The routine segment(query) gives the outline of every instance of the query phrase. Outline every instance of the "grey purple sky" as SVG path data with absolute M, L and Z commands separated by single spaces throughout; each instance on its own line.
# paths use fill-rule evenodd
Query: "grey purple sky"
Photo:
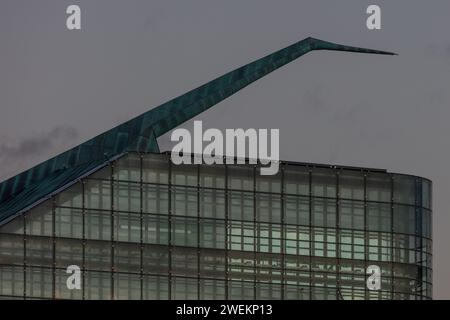
M 308 36 L 345 44 L 397 52 L 396 57 L 327 52 L 310 54 L 250 86 L 195 119 L 203 120 L 204 128 L 280 128 L 280 158 L 287 160 L 385 168 L 390 171 L 419 175 L 432 179 L 434 183 L 433 249 L 434 259 L 434 299 L 450 299 L 450 216 L 446 209 L 450 191 L 450 35 L 450 0 L 402 0 L 392 1 L 340 0 L 245 0 L 177 0 L 128 1 L 108 0 L 0 0 L 0 181 L 5 179 L 224 73 Z M 382 10 L 382 31 L 369 31 L 365 25 L 368 4 L 379 4 Z M 66 30 L 66 7 L 71 4 L 79 4 L 82 11 L 82 31 Z M 167 134 L 159 140 L 163 150 L 172 146 Z M 183 127 L 192 127 L 191 120 Z

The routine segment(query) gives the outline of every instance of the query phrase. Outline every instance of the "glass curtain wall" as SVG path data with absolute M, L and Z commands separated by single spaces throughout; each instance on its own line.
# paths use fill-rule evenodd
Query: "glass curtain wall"
M 255 165 L 172 165 L 168 154 L 139 154 L 131 153 L 109 164 L 25 213 L 0 227 L 0 294 L 2 298 L 39 299 L 431 299 L 431 181 L 422 178 L 362 168 L 344 168 L 282 162 L 277 176 L 262 176 Z M 368 291 L 366 269 L 370 264 L 381 267 L 381 290 Z M 72 265 L 80 266 L 82 289 L 68 290 L 66 283 L 69 275 L 65 270 Z

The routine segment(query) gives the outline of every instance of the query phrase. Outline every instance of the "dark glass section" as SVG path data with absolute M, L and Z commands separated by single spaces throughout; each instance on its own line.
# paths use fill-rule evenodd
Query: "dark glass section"
M 250 165 L 173 165 L 167 154 L 144 154 L 130 153 L 102 168 L 25 213 L 0 226 L 0 298 L 55 299 L 421 299 L 430 299 L 432 290 L 432 223 L 431 182 L 421 178 L 362 168 L 341 168 L 307 164 L 281 163 L 279 174 L 272 176 L 261 176 L 257 167 Z M 376 265 L 381 270 L 381 289 L 369 291 L 367 267 Z M 67 269 L 71 265 L 79 268 L 80 289 L 70 289 L 66 281 L 75 274 Z

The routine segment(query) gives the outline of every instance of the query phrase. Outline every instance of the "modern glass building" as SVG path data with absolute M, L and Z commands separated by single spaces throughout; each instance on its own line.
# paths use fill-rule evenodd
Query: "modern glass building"
M 157 138 L 271 72 L 311 51 L 326 50 L 379 54 L 391 54 L 387 52 L 340 45 L 312 38 L 308 38 L 239 68 L 147 112 L 5 181 L 0 184 L 0 297 L 7 299 L 327 299 L 428 299 L 432 298 L 431 269 L 431 182 L 427 179 L 372 169 L 283 162 L 277 176 L 261 176 L 256 165 L 173 165 L 168 153 L 160 153 Z M 367 288 L 367 268 L 370 264 L 381 268 L 381 289 L 373 291 Z M 68 266 L 79 266 L 81 289 L 68 289 Z
M 93 299 L 431 299 L 431 182 L 426 179 L 378 170 L 283 162 L 277 176 L 261 176 L 255 165 L 172 165 L 169 154 L 144 154 L 130 153 L 103 166 L 0 228 L 0 294 L 4 297 Z M 82 290 L 69 290 L 66 285 L 68 265 L 78 265 L 82 271 Z M 366 267 L 377 264 L 381 269 L 381 290 L 368 291 Z

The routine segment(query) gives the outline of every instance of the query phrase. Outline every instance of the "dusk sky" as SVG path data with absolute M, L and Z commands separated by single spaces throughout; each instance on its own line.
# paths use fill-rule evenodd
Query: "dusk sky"
M 71 0 L 1 0 L 0 5 L 0 182 L 20 172 L 224 73 L 309 36 L 344 44 L 396 52 L 399 56 L 382 56 L 335 52 L 317 52 L 309 54 L 255 83 L 196 118 L 203 121 L 204 128 L 280 128 L 280 158 L 284 160 L 382 168 L 389 171 L 422 176 L 432 180 L 434 189 L 433 226 L 434 299 L 450 299 L 450 219 L 446 204 L 450 194 L 450 125 L 450 36 L 450 0 L 421 1 L 417 0 L 377 1 L 355 0 L 328 1 L 322 0 L 234 0 L 222 1 L 200 0 L 127 0 Z M 367 30 L 366 25 L 366 8 L 371 4 L 379 5 L 382 11 L 382 30 Z M 69 31 L 66 27 L 66 7 L 77 3 L 81 8 L 81 30 Z M 170 134 L 159 139 L 162 151 L 171 149 Z M 192 120 L 182 126 L 191 129 Z

